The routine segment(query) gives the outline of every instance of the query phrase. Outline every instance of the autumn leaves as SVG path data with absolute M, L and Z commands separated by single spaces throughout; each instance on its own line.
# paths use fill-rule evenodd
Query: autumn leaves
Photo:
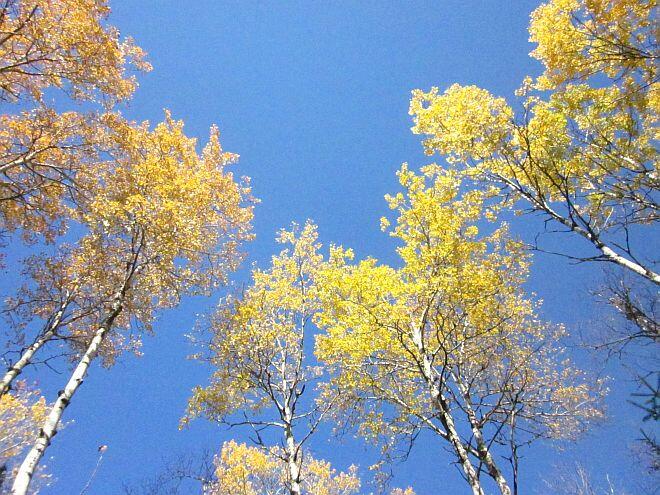
M 255 268 L 247 288 L 225 297 L 201 327 L 212 339 L 202 353 L 214 369 L 208 385 L 194 388 L 184 424 L 196 416 L 248 429 L 256 446 L 226 442 L 216 457 L 215 476 L 202 484 L 209 494 L 357 495 L 363 485 L 354 466 L 341 473 L 312 455 L 311 441 L 329 424 L 354 432 L 379 448 L 382 460 L 373 469 L 381 479 L 384 465 L 403 456 L 424 431 L 451 454 L 441 463 L 456 462 L 471 493 L 518 493 L 520 451 L 540 440 L 574 439 L 603 417 L 604 384 L 573 364 L 563 343 L 567 330 L 539 318 L 540 303 L 523 290 L 532 261 L 528 248 L 512 236 L 503 218 L 507 212 L 538 214 L 587 244 L 592 254 L 562 253 L 582 261 L 605 261 L 618 269 L 607 299 L 636 330 L 628 337 L 657 342 L 657 324 L 635 288 L 657 290 L 658 272 L 630 238 L 657 221 L 657 53 L 651 1 L 552 0 L 533 13 L 529 32 L 544 74 L 524 80 L 517 94 L 521 109 L 477 86 L 452 85 L 445 90 L 413 91 L 410 112 L 426 153 L 444 159 L 415 171 L 403 164 L 398 174 L 401 191 L 385 198 L 391 212 L 380 224 L 395 240 L 399 261 L 391 266 L 371 257 L 355 261 L 351 248 L 320 244 L 316 226 L 310 222 L 278 233 L 283 249 L 266 268 Z M 0 487 L 13 483 L 12 494 L 24 494 L 38 482 L 40 462 L 61 424 L 62 417 L 96 358 L 109 367 L 125 351 L 140 353 L 141 335 L 154 331 L 155 314 L 194 294 L 209 294 L 227 281 L 242 259 L 241 245 L 251 239 L 252 204 L 249 183 L 231 172 L 237 155 L 223 151 L 216 127 L 202 148 L 168 112 L 159 124 L 128 122 L 118 107 L 138 88 L 134 72 L 151 69 L 139 47 L 105 22 L 109 10 L 104 0 L 7 0 L 0 5 L 0 228 L 10 242 L 30 243 L 32 254 L 24 260 L 23 283 L 4 309 L 18 355 L 9 362 L 0 387 Z M 50 348 L 68 354 L 73 370 L 57 396 L 43 398 L 17 377 Z M 411 487 L 391 493 L 413 495 Z
M 164 122 L 153 127 L 147 122 L 139 124 L 125 120 L 114 104 L 130 97 L 137 85 L 131 69 L 149 70 L 141 50 L 129 40 L 120 40 L 117 30 L 104 23 L 109 10 L 104 1 L 71 1 L 38 2 L 8 1 L 1 6 L 0 81 L 6 111 L 20 110 L 3 116 L 1 135 L 2 177 L 0 184 L 0 226 L 7 235 L 17 233 L 30 242 L 58 242 L 57 248 L 26 259 L 26 282 L 7 310 L 20 333 L 30 307 L 45 324 L 40 332 L 20 340 L 33 339 L 3 377 L 2 404 L 22 416 L 29 394 L 14 395 L 23 389 L 14 380 L 45 346 L 63 344 L 75 363 L 72 375 L 48 411 L 32 415 L 33 423 L 6 421 L 18 442 L 32 436 L 31 449 L 15 473 L 12 493 L 26 493 L 42 456 L 57 431 L 61 417 L 97 355 L 110 365 L 123 350 L 139 350 L 140 331 L 150 331 L 156 309 L 175 306 L 185 294 L 207 293 L 226 279 L 227 273 L 235 269 L 241 257 L 237 247 L 250 237 L 251 214 L 249 187 L 236 180 L 227 168 L 237 157 L 222 150 L 217 129 L 213 128 L 207 145 L 198 153 L 196 140 L 186 137 L 182 124 L 166 114 Z M 77 99 L 89 101 L 86 112 L 55 110 L 74 104 Z M 59 236 L 68 232 L 66 244 Z
M 256 442 L 266 450 L 275 448 L 263 440 L 274 429 L 283 447 L 278 453 L 290 492 L 298 495 L 309 456 L 306 445 L 322 421 L 330 419 L 381 446 L 383 463 L 398 457 L 424 431 L 430 431 L 453 452 L 475 494 L 484 493 L 486 484 L 480 471 L 492 478 L 503 494 L 513 493 L 502 460 L 538 439 L 573 438 L 601 416 L 602 383 L 591 381 L 567 360 L 559 340 L 565 329 L 541 322 L 536 314 L 538 305 L 522 291 L 530 261 L 521 244 L 511 238 L 505 225 L 495 226 L 491 195 L 475 190 L 461 194 L 461 184 L 454 174 L 432 165 L 418 175 L 405 167 L 398 173 L 404 192 L 389 198 L 390 208 L 397 213 L 390 233 L 400 241 L 401 267 L 389 267 L 372 258 L 354 263 L 351 250 L 331 245 L 329 256 L 322 257 L 315 227 L 311 222 L 280 233 L 278 240 L 287 245 L 267 270 L 254 270 L 252 284 L 237 298 L 223 300 L 208 327 L 212 335 L 210 362 L 215 368 L 209 387 L 195 389 L 189 414 L 253 430 Z M 488 210 L 491 224 L 483 217 Z

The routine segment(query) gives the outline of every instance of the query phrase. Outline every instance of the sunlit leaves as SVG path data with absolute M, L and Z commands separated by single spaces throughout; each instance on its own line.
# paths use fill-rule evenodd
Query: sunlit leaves
M 39 396 L 39 391 L 30 389 L 25 382 L 18 382 L 14 391 L 0 396 L 0 468 L 7 469 L 10 473 L 14 466 L 12 461 L 34 442 L 39 426 L 46 416 L 48 406 L 44 398 Z
M 627 240 L 633 225 L 654 223 L 658 219 L 657 132 L 658 95 L 656 78 L 657 42 L 653 15 L 655 3 L 641 0 L 620 1 L 554 0 L 545 3 L 532 14 L 530 35 L 537 48 L 531 53 L 545 65 L 545 72 L 536 79 L 526 78 L 517 94 L 521 99 L 521 111 L 515 111 L 502 99 L 474 86 L 451 85 L 443 94 L 434 87 L 429 93 L 414 90 L 409 111 L 414 117 L 413 132 L 426 136 L 423 142 L 427 154 L 441 154 L 453 169 L 469 176 L 479 184 L 497 184 L 509 191 L 508 199 L 540 212 L 593 244 L 599 254 L 589 258 L 616 263 L 656 283 L 660 280 L 651 267 L 652 263 L 635 254 L 635 247 Z
M 304 226 L 280 231 L 277 240 L 287 246 L 280 254 L 272 257 L 272 266 L 266 270 L 254 269 L 252 275 L 252 283 L 239 298 L 229 297 L 222 301 L 211 320 L 213 339 L 210 351 L 215 370 L 208 388 L 197 387 L 190 403 L 190 415 L 203 413 L 215 419 L 221 419 L 226 415 L 241 409 L 259 409 L 272 402 L 271 392 L 277 396 L 277 400 L 285 401 L 289 393 L 286 387 L 279 384 L 283 380 L 297 391 L 306 383 L 317 379 L 318 370 L 303 362 L 305 341 L 310 338 L 308 323 L 319 307 L 316 274 L 322 265 L 315 225 L 308 221 Z
M 506 225 L 492 226 L 499 208 L 490 190 L 464 190 L 460 174 L 433 165 L 416 174 L 404 166 L 398 175 L 405 192 L 386 198 L 397 216 L 393 227 L 384 226 L 402 243 L 398 249 L 402 264 L 396 269 L 369 259 L 353 264 L 351 253 L 336 247 L 320 278 L 322 309 L 315 321 L 325 332 L 317 338 L 316 354 L 334 373 L 333 385 L 344 391 L 343 412 L 365 437 L 384 443 L 386 453 L 401 436 L 413 437 L 420 428 L 428 428 L 444 437 L 447 432 L 438 420 L 438 409 L 431 391 L 437 386 L 450 401 L 453 420 L 471 425 L 491 440 L 502 441 L 505 432 L 521 428 L 528 441 L 538 437 L 573 438 L 591 422 L 602 417 L 599 403 L 602 391 L 601 383 L 592 383 L 564 357 L 560 340 L 565 330 L 540 321 L 536 314 L 538 305 L 523 292 L 529 261 L 520 243 L 510 237 Z M 484 420 L 479 425 L 470 418 L 467 410 Z M 510 422 L 515 417 L 515 428 Z
M 217 481 L 207 487 L 209 495 L 274 495 L 282 493 L 289 483 L 285 475 L 286 471 L 284 462 L 278 453 L 278 449 L 274 448 L 269 451 L 231 441 L 224 443 L 220 455 L 215 459 Z M 306 453 L 309 458 L 305 464 L 302 475 L 302 493 L 306 495 L 350 495 L 359 493 L 360 481 L 356 474 L 357 468 L 353 465 L 345 472 L 337 472 L 328 462 L 315 459 Z
M 110 102 L 125 99 L 131 96 L 137 85 L 134 77 L 127 72 L 130 66 L 140 70 L 149 70 L 150 66 L 144 59 L 144 53 L 130 38 L 121 40 L 118 29 L 106 25 L 105 21 L 110 11 L 105 0 L 55 0 L 44 2 L 33 0 L 7 0 L 0 8 L 0 25 L 3 34 L 0 40 L 0 99 L 11 100 L 25 96 L 40 101 L 44 90 L 50 87 L 62 88 L 75 98 L 95 98 Z

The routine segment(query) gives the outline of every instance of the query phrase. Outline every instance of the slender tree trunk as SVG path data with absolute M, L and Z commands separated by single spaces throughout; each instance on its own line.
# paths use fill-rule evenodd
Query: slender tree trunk
M 289 489 L 290 495 L 301 495 L 302 493 L 300 484 L 301 470 L 300 453 L 295 440 L 291 423 L 292 412 L 288 404 L 285 407 L 285 421 L 286 425 L 284 431 L 288 473 L 290 480 L 290 487 Z
M 464 407 L 467 414 L 473 436 L 477 443 L 477 450 L 479 458 L 485 465 L 489 474 L 496 482 L 502 495 L 511 495 L 512 493 L 507 481 L 495 461 L 484 439 L 480 426 L 473 408 L 472 407 L 470 394 L 461 382 L 455 378 L 456 382 L 465 402 Z
M 64 313 L 69 303 L 69 293 L 66 298 L 60 306 L 54 317 L 45 332 L 31 345 L 25 350 L 19 360 L 10 367 L 3 377 L 0 383 L 0 397 L 9 391 L 12 382 L 30 362 L 35 353 L 47 342 L 54 336 L 56 331 L 60 324 Z
M 103 341 L 123 307 L 124 292 L 122 291 L 115 296 L 114 301 L 110 310 L 97 330 L 78 364 L 74 370 L 65 388 L 56 401 L 41 428 L 36 441 L 20 467 L 12 487 L 12 495 L 25 495 L 27 491 L 35 470 L 55 434 L 63 413 L 76 391 L 82 384 L 92 361 L 96 356 L 100 345 Z
M 468 452 L 463 444 L 457 431 L 446 400 L 435 384 L 431 386 L 431 397 L 432 401 L 440 415 L 440 420 L 447 433 L 450 442 L 458 458 L 465 475 L 466 479 L 472 490 L 473 495 L 484 495 L 477 472 L 469 458 Z
M 433 368 L 431 359 L 425 348 L 421 328 L 413 327 L 412 329 L 414 342 L 422 356 L 424 376 L 428 387 L 431 400 L 439 415 L 440 420 L 447 434 L 448 439 L 453 448 L 465 475 L 466 479 L 472 490 L 473 495 L 484 495 L 478 475 L 469 457 L 468 451 L 464 445 L 456 429 L 450 409 L 446 399 L 442 393 L 437 375 Z
M 594 245 L 598 249 L 605 260 L 618 265 L 631 271 L 651 281 L 657 285 L 660 285 L 660 275 L 656 273 L 649 268 L 638 263 L 617 253 L 609 246 L 603 242 L 599 236 L 577 224 L 574 220 L 559 214 L 541 197 L 537 197 L 523 187 L 511 180 L 501 175 L 495 175 L 495 178 L 505 183 L 511 188 L 523 195 L 535 208 L 544 212 L 552 218 L 586 239 Z

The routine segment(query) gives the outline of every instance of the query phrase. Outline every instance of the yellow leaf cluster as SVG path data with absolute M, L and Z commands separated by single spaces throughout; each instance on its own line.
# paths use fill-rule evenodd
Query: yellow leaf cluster
M 64 88 L 75 98 L 101 98 L 113 101 L 126 99 L 131 96 L 137 85 L 134 77 L 127 73 L 129 65 L 140 70 L 149 70 L 150 66 L 144 59 L 144 52 L 129 39 L 121 40 L 117 28 L 105 25 L 109 10 L 106 0 L 52 0 L 45 2 L 34 0 L 9 0 L 2 5 L 0 19 L 3 35 L 0 41 L 0 100 L 16 99 L 26 96 L 40 101 L 44 90 L 50 87 Z
M 45 418 L 47 410 L 47 405 L 44 398 L 39 396 L 38 391 L 28 390 L 24 383 L 19 383 L 15 392 L 5 394 L 0 397 L 0 450 L 0 465 L 6 464 L 9 459 L 21 453 L 26 446 L 30 445 L 37 432 L 37 425 L 41 424 Z
M 273 258 L 269 270 L 254 269 L 252 275 L 252 284 L 243 291 L 240 298 L 229 297 L 221 302 L 211 321 L 213 337 L 211 361 L 215 368 L 209 387 L 195 389 L 189 407 L 189 415 L 194 416 L 203 413 L 217 420 L 241 407 L 260 409 L 270 400 L 267 391 L 272 383 L 281 380 L 295 380 L 303 383 L 317 376 L 318 370 L 304 363 L 304 347 L 308 322 L 319 308 L 316 275 L 323 265 L 316 226 L 308 221 L 304 226 L 280 231 L 277 238 L 278 242 L 289 246 Z M 280 393 L 287 394 L 285 390 L 278 389 Z
M 358 414 L 358 431 L 374 440 L 387 442 L 402 434 L 412 434 L 415 426 L 432 426 L 435 406 L 429 392 L 436 379 L 455 392 L 458 403 L 481 404 L 489 397 L 525 394 L 525 420 L 529 420 L 528 428 L 543 436 L 569 437 L 581 430 L 586 423 L 601 417 L 599 384 L 592 384 L 568 362 L 557 359 L 563 350 L 558 342 L 564 330 L 540 321 L 536 315 L 537 303 L 524 295 L 523 285 L 527 277 L 528 258 L 520 243 L 510 237 L 505 224 L 494 229 L 484 217 L 497 215 L 497 208 L 490 208 L 492 193 L 481 190 L 462 191 L 462 176 L 431 165 L 417 175 L 404 166 L 398 174 L 405 192 L 387 198 L 389 205 L 398 215 L 390 233 L 403 244 L 397 249 L 403 265 L 395 269 L 370 258 L 352 265 L 350 253 L 337 247 L 319 277 L 321 310 L 314 320 L 324 332 L 317 337 L 316 356 L 334 371 L 333 385 L 341 389 L 346 399 L 341 407 Z M 498 421 L 512 412 L 496 406 L 480 411 Z
M 251 238 L 252 201 L 247 181 L 237 181 L 227 167 L 238 158 L 222 149 L 217 128 L 212 128 L 209 141 L 200 153 L 196 148 L 196 140 L 185 136 L 182 123 L 174 120 L 168 114 L 165 121 L 152 129 L 148 123 L 137 124 L 126 121 L 117 114 L 109 113 L 100 117 L 94 144 L 104 150 L 95 153 L 98 166 L 78 170 L 77 185 L 80 196 L 76 208 L 70 210 L 70 216 L 77 220 L 82 237 L 73 246 L 62 244 L 55 255 L 31 259 L 27 262 L 31 288 L 21 296 L 24 300 L 57 301 L 62 293 L 70 291 L 73 301 L 68 310 L 74 316 L 67 327 L 72 345 L 84 349 L 131 272 L 130 281 L 122 296 L 122 312 L 114 321 L 114 330 L 100 347 L 108 365 L 122 349 L 131 349 L 139 354 L 140 340 L 136 333 L 123 334 L 119 329 L 143 329 L 150 331 L 156 309 L 176 305 L 184 294 L 206 293 L 225 281 L 228 273 L 236 268 L 242 256 L 239 250 L 242 242 Z M 45 304 L 36 312 L 46 318 L 56 309 L 53 304 Z
M 19 230 L 27 241 L 35 241 L 42 235 L 49 243 L 67 227 L 70 215 L 66 207 L 76 203 L 79 193 L 76 176 L 81 169 L 95 169 L 104 163 L 96 158 L 100 147 L 97 137 L 104 134 L 104 123 L 92 112 L 59 112 L 50 107 L 43 96 L 45 91 L 63 92 L 71 100 L 89 100 L 105 109 L 132 96 L 137 86 L 134 70 L 150 70 L 143 51 L 129 39 L 121 39 L 118 30 L 106 23 L 110 10 L 105 0 L 9 0 L 0 5 L 0 102 L 16 104 L 14 113 L 6 106 L 0 118 L 0 228 L 11 232 Z M 61 99 L 58 103 L 65 107 L 67 100 Z
M 223 445 L 220 455 L 216 457 L 216 481 L 206 488 L 209 495 L 273 495 L 281 493 L 282 488 L 288 486 L 285 463 L 277 453 L 277 449 L 269 451 L 237 443 L 232 440 Z M 356 467 L 352 466 L 345 472 L 338 472 L 326 461 L 314 459 L 310 454 L 306 453 L 307 460 L 304 464 L 302 475 L 302 493 L 306 495 L 350 495 L 359 493 L 360 484 Z
M 509 122 L 513 113 L 503 98 L 495 98 L 486 90 L 473 86 L 461 86 L 455 83 L 442 94 L 434 87 L 428 92 L 413 90 L 409 113 L 416 116 L 413 132 L 430 136 L 423 142 L 428 155 L 439 152 L 448 156 L 448 161 L 464 161 L 471 158 L 488 157 L 501 146 L 507 135 Z
M 39 395 L 39 391 L 28 387 L 25 382 L 17 382 L 14 387 L 14 391 L 4 394 L 0 398 L 0 465 L 10 473 L 16 467 L 15 463 L 23 452 L 31 446 L 37 436 L 40 426 L 46 418 L 49 407 L 44 398 Z M 41 468 L 38 477 L 40 482 L 44 481 L 48 476 Z M 3 487 L 0 479 L 0 481 L 0 491 Z
M 632 71 L 642 71 L 649 82 L 653 80 L 656 70 L 653 54 L 657 33 L 656 4 L 655 0 L 552 0 L 537 8 L 531 16 L 530 41 L 538 45 L 531 54 L 545 65 L 546 71 L 539 82 L 547 89 L 577 79 L 587 78 L 597 73 L 603 73 L 613 79 L 626 75 Z
M 512 191 L 511 200 L 524 199 L 534 210 L 543 211 L 555 220 L 563 213 L 568 219 L 562 222 L 570 227 L 572 219 L 588 231 L 599 232 L 634 223 L 650 223 L 657 218 L 657 206 L 652 198 L 658 187 L 656 142 L 659 102 L 655 61 L 658 57 L 655 24 L 653 17 L 655 2 L 639 0 L 552 0 L 542 5 L 532 15 L 529 38 L 538 45 L 532 54 L 544 64 L 545 72 L 535 81 L 527 77 L 517 95 L 523 97 L 523 110 L 519 115 L 502 99 L 481 88 L 454 84 L 441 94 L 436 87 L 429 92 L 413 91 L 410 108 L 415 124 L 413 132 L 426 136 L 423 142 L 426 153 L 442 155 L 451 166 L 483 184 L 500 183 Z
M 36 233 L 45 236 L 46 240 L 52 242 L 57 234 L 63 234 L 69 215 L 64 202 L 69 198 L 77 196 L 77 191 L 72 186 L 72 181 L 79 169 L 92 163 L 98 163 L 96 149 L 93 144 L 99 132 L 98 119 L 93 115 L 84 115 L 77 112 L 66 112 L 58 113 L 49 108 L 40 107 L 13 115 L 7 114 L 0 115 L 0 168 L 4 176 L 0 183 L 0 224 L 9 231 L 20 230 L 27 241 L 36 240 Z

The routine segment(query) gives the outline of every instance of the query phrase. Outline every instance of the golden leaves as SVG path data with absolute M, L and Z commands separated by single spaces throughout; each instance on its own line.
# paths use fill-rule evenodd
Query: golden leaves
M 42 236 L 51 242 L 66 229 L 72 214 L 67 209 L 77 203 L 79 192 L 75 176 L 81 169 L 97 169 L 103 162 L 95 159 L 101 143 L 96 138 L 104 133 L 103 124 L 95 113 L 57 112 L 46 104 L 43 97 L 44 91 L 51 89 L 62 90 L 69 98 L 89 100 L 106 110 L 117 102 L 130 98 L 137 86 L 134 70 L 150 70 L 143 51 L 129 38 L 121 40 L 117 29 L 106 24 L 109 10 L 105 0 L 55 0 L 44 2 L 33 0 L 9 0 L 0 9 L 0 101 L 18 103 L 16 115 L 0 115 L 0 228 L 13 232 L 19 228 L 26 240 L 33 241 Z
M 215 459 L 217 480 L 207 488 L 209 495 L 263 495 L 279 493 L 282 486 L 290 486 L 286 474 L 286 465 L 279 454 L 278 449 L 274 448 L 269 451 L 237 443 L 233 440 L 224 443 L 219 456 Z M 302 493 L 306 495 L 350 495 L 359 493 L 360 484 L 356 467 L 352 466 L 345 472 L 337 472 L 328 462 L 316 459 L 306 452 L 304 457 L 308 460 L 303 464 L 301 476 L 302 482 Z
M 511 110 L 503 99 L 494 97 L 487 91 L 474 86 L 461 86 L 455 83 L 442 94 L 435 87 L 426 93 L 419 90 L 413 90 L 409 113 L 415 117 L 415 125 L 412 129 L 414 133 L 430 136 L 423 143 L 427 154 L 431 155 L 437 152 L 447 155 L 449 161 L 466 161 L 472 159 L 480 159 L 491 155 L 504 141 L 509 133 L 513 115 Z
M 77 275 L 71 277 L 79 283 L 81 293 L 88 292 L 110 301 L 126 277 L 126 264 L 134 263 L 134 271 L 124 305 L 124 313 L 117 321 L 117 326 L 127 326 L 133 317 L 148 329 L 156 308 L 176 306 L 183 294 L 206 293 L 225 281 L 227 273 L 235 268 L 242 257 L 238 250 L 241 243 L 251 238 L 250 225 L 252 211 L 249 186 L 235 182 L 232 174 L 224 169 L 237 157 L 223 151 L 219 141 L 217 129 L 212 129 L 210 142 L 201 154 L 196 151 L 196 140 L 185 136 L 182 122 L 173 120 L 167 113 L 165 122 L 159 124 L 152 130 L 147 122 L 138 125 L 125 121 L 115 114 L 105 114 L 103 133 L 99 138 L 105 147 L 107 160 L 101 169 L 79 171 L 78 182 L 85 194 L 78 211 L 79 220 L 88 231 L 73 252 L 69 269 Z
M 265 391 L 272 383 L 270 379 L 283 373 L 291 380 L 310 380 L 316 377 L 316 371 L 303 362 L 307 322 L 319 309 L 317 275 L 323 265 L 316 226 L 309 221 L 303 227 L 293 225 L 291 229 L 278 231 L 277 241 L 288 246 L 273 258 L 269 270 L 254 269 L 252 273 L 252 284 L 243 291 L 240 298 L 228 297 L 221 302 L 211 320 L 213 337 L 211 361 L 215 368 L 209 387 L 195 389 L 189 407 L 189 416 L 204 414 L 214 419 L 219 419 L 241 408 L 259 410 L 270 400 Z
M 150 70 L 151 66 L 145 60 L 145 53 L 128 38 L 120 41 L 118 29 L 105 25 L 109 10 L 104 0 L 57 0 L 46 2 L 31 0 L 11 0 L 2 7 L 2 30 L 5 34 L 0 41 L 0 99 L 13 100 L 24 97 L 40 100 L 44 90 L 49 87 L 64 88 L 73 98 L 96 99 L 110 103 L 129 98 L 137 86 L 134 76 L 128 74 L 128 66 L 140 70 Z
M 537 44 L 531 55 L 542 62 L 547 70 L 539 80 L 540 88 L 548 89 L 577 80 L 586 79 L 601 72 L 614 80 L 636 70 L 647 83 L 653 81 L 655 72 L 654 59 L 656 47 L 655 38 L 654 0 L 552 0 L 540 6 L 532 13 L 530 27 L 530 41 Z
M 39 396 L 38 391 L 29 390 L 23 382 L 19 382 L 15 392 L 5 394 L 0 397 L 0 464 L 5 464 L 7 460 L 18 454 L 29 444 L 36 435 L 36 426 L 42 423 L 46 416 L 47 406 L 44 398 Z
M 46 417 L 49 407 L 44 398 L 40 396 L 39 391 L 32 389 L 23 380 L 14 383 L 14 390 L 0 396 L 0 464 L 11 474 L 17 456 L 23 453 L 30 446 L 37 436 L 38 432 L 38 426 L 42 424 Z M 48 477 L 45 473 L 41 472 L 37 476 L 44 479 Z
M 395 269 L 369 258 L 353 265 L 342 249 L 335 248 L 331 261 L 319 274 L 321 309 L 314 320 L 324 333 L 317 337 L 316 356 L 333 371 L 332 385 L 343 391 L 346 410 L 359 417 L 357 428 L 365 436 L 383 440 L 388 445 L 400 435 L 411 435 L 416 427 L 428 426 L 437 411 L 428 391 L 436 379 L 442 383 L 443 393 L 451 394 L 457 402 L 470 405 L 490 402 L 481 395 L 506 397 L 501 404 L 481 411 L 499 421 L 520 406 L 526 409 L 527 431 L 543 435 L 575 434 L 588 422 L 600 418 L 600 386 L 590 387 L 581 373 L 555 355 L 563 349 L 556 339 L 561 335 L 535 315 L 538 304 L 526 296 L 523 289 L 529 262 L 521 243 L 511 238 L 505 224 L 497 228 L 487 225 L 495 219 L 500 206 L 492 204 L 492 190 L 464 190 L 462 174 L 433 165 L 416 174 L 404 165 L 398 175 L 405 192 L 386 197 L 390 207 L 398 214 L 389 231 L 402 243 L 398 250 L 403 264 Z M 525 405 L 511 405 L 509 397 L 524 396 Z M 452 391 L 465 386 L 463 397 Z
M 641 0 L 612 1 L 552 0 L 541 5 L 532 15 L 529 38 L 538 45 L 531 54 L 545 65 L 545 73 L 535 80 L 527 77 L 517 95 L 522 98 L 522 110 L 517 116 L 504 100 L 474 86 L 451 85 L 443 94 L 436 87 L 427 92 L 413 90 L 410 108 L 415 124 L 413 132 L 426 136 L 423 142 L 426 153 L 443 155 L 450 167 L 474 180 L 477 185 L 501 184 L 513 193 L 510 200 L 524 199 L 535 211 L 543 211 L 556 221 L 563 210 L 569 210 L 562 222 L 571 226 L 571 218 L 595 232 L 615 230 L 625 224 L 648 223 L 657 216 L 655 203 L 647 200 L 659 187 L 656 175 L 657 150 L 653 141 L 657 136 L 656 71 L 657 45 L 653 19 L 653 2 Z

